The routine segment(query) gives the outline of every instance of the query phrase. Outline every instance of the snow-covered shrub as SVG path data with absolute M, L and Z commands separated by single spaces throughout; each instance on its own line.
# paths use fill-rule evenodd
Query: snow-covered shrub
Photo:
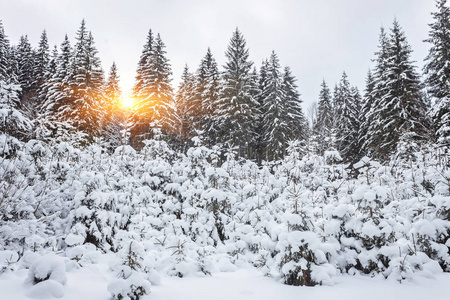
M 16 252 L 8 250 L 4 251 L 0 251 L 0 274 L 5 273 L 3 272 L 13 271 L 15 263 L 17 263 L 19 259 L 17 252 Z
M 127 277 L 121 278 L 114 280 L 108 284 L 107 289 L 111 294 L 113 300 L 139 300 L 143 296 L 149 294 L 151 286 L 150 282 L 144 279 L 140 273 L 130 272 Z
M 337 273 L 335 267 L 328 263 L 327 256 L 332 254 L 321 249 L 321 242 L 316 234 L 312 232 L 306 232 L 294 231 L 280 235 L 280 240 L 276 247 L 279 252 L 279 266 L 281 275 L 285 283 L 289 285 L 302 286 L 313 286 L 319 284 L 331 285 L 332 281 L 331 277 Z M 326 249 L 328 247 L 322 247 Z
M 63 285 L 65 285 L 67 281 L 65 270 L 65 263 L 63 259 L 53 254 L 48 254 L 34 261 L 31 265 L 28 273 L 28 277 L 27 281 L 36 284 L 43 281 L 48 280 L 53 280 L 58 282 Z
M 115 267 L 115 272 L 118 278 L 108 284 L 108 291 L 111 293 L 114 300 L 120 300 L 125 299 L 138 300 L 143 296 L 150 293 L 151 284 L 145 277 L 142 272 L 144 268 L 143 264 L 144 258 L 143 259 L 144 252 L 142 246 L 134 241 L 130 241 L 127 246 L 120 250 L 119 254 L 121 258 L 121 264 Z
M 115 204 L 115 195 L 105 190 L 107 186 L 104 174 L 90 171 L 85 171 L 80 174 L 81 187 L 76 193 L 73 200 L 74 204 L 74 208 L 72 214 L 72 226 L 83 229 L 78 231 L 74 234 L 80 235 L 85 237 L 84 243 L 91 243 L 101 249 L 111 249 L 114 245 L 113 237 L 116 231 L 118 214 L 114 212 Z M 68 236 L 70 238 L 74 233 Z

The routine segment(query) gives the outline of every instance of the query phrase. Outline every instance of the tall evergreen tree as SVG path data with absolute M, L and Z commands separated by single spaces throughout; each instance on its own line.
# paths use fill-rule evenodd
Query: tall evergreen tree
M 287 109 L 286 92 L 283 88 L 283 77 L 281 73 L 279 60 L 275 52 L 272 52 L 265 71 L 265 79 L 262 103 L 264 112 L 262 125 L 263 129 L 263 137 L 265 157 L 268 160 L 278 159 L 284 157 L 285 148 L 290 136 L 291 127 L 289 127 L 286 117 L 288 113 Z
M 29 136 L 29 131 L 31 128 L 31 123 L 29 119 L 23 114 L 19 108 L 20 102 L 19 96 L 20 86 L 12 82 L 7 82 L 6 80 L 0 79 L 0 133 L 4 133 L 21 139 L 25 138 Z
M 289 67 L 284 67 L 283 80 L 282 88 L 284 92 L 286 105 L 287 109 L 287 113 L 286 117 L 288 126 L 291 128 L 290 139 L 295 140 L 301 140 L 305 141 L 308 137 L 309 131 L 309 126 L 301 106 L 302 102 L 300 98 L 300 94 L 298 91 L 298 87 L 296 83 L 297 79 L 293 75 Z
M 373 102 L 369 111 L 365 111 L 364 117 L 367 121 L 363 127 L 366 131 L 366 136 L 364 140 L 363 149 L 366 154 L 371 153 L 373 154 L 381 142 L 381 135 L 382 137 L 381 127 L 376 123 L 379 118 L 376 106 L 379 99 L 383 98 L 387 91 L 388 73 L 388 38 L 385 30 L 382 26 L 380 29 L 378 51 L 375 52 L 376 58 L 374 59 L 375 63 L 375 67 L 372 74 L 371 85 L 371 93 L 366 96 L 371 98 Z
M 195 78 L 193 74 L 189 72 L 188 66 L 186 65 L 183 72 L 180 85 L 177 92 L 176 97 L 176 105 L 177 113 L 179 117 L 177 128 L 178 134 L 184 143 L 194 134 L 193 119 L 194 121 L 198 112 L 192 104 L 196 98 L 196 91 Z
M 351 152 L 352 161 L 356 161 L 360 159 L 363 154 L 363 145 L 360 136 L 362 118 L 361 117 L 362 101 L 362 97 L 357 87 L 353 86 L 351 89 L 351 95 L 353 111 L 353 121 L 354 127 L 353 131 L 355 135 L 353 138 L 353 146 Z
M 120 80 L 115 62 L 112 63 L 105 86 L 105 102 L 103 106 L 104 110 L 104 116 L 102 124 L 102 135 L 105 144 L 108 149 L 113 150 L 122 144 L 122 136 L 121 132 L 124 126 L 125 120 L 124 108 L 121 107 L 120 100 L 122 94 L 119 85 L 119 80 Z
M 336 143 L 337 149 L 341 154 L 345 161 L 350 161 L 358 159 L 359 152 L 358 141 L 359 115 L 359 104 L 355 101 L 359 101 L 358 96 L 356 98 L 348 80 L 345 72 L 344 72 L 334 97 L 334 105 L 336 133 Z
M 35 54 L 34 65 L 34 80 L 33 84 L 35 89 L 37 90 L 39 95 L 46 78 L 47 70 L 49 66 L 50 60 L 50 53 L 47 35 L 46 31 L 44 30 L 41 35 L 38 48 Z M 36 99 L 39 101 L 43 99 Z
M 75 44 L 72 61 L 70 68 L 71 73 L 69 80 L 70 89 L 74 99 L 71 105 L 70 117 L 75 127 L 80 131 L 85 134 L 87 139 L 90 140 L 99 132 L 102 115 L 101 107 L 103 103 L 104 91 L 103 92 L 104 76 L 97 50 L 95 46 L 93 37 L 91 33 L 87 31 L 84 19 L 76 35 L 77 44 Z
M 330 147 L 330 139 L 333 123 L 333 115 L 332 98 L 330 90 L 326 83 L 324 79 L 321 85 L 321 90 L 319 95 L 318 106 L 318 114 L 317 121 L 313 129 L 313 133 L 317 138 L 318 146 L 318 150 L 321 154 Z
M 18 138 L 23 138 L 27 136 L 31 127 L 31 123 L 26 116 L 23 115 L 19 109 L 20 103 L 19 95 L 20 91 L 20 87 L 17 83 L 17 80 L 11 66 L 11 49 L 1 21 L 0 22 L 0 133 L 8 134 Z
M 38 117 L 34 119 L 34 130 L 33 134 L 34 138 L 38 139 L 43 140 L 51 136 L 50 125 L 50 120 L 47 119 L 47 112 L 45 108 L 46 103 L 50 95 L 51 95 L 50 90 L 52 86 L 53 82 L 52 80 L 58 69 L 58 59 L 59 53 L 56 45 L 55 45 L 48 63 L 40 85 L 38 91 L 38 102 L 36 112 Z
M 65 38 L 60 47 L 60 52 L 57 56 L 55 70 L 48 81 L 44 85 L 47 91 L 41 109 L 42 117 L 45 121 L 45 123 L 50 131 L 50 138 L 60 137 L 67 140 L 71 128 L 69 115 L 71 111 L 71 104 L 73 100 L 69 83 L 71 72 L 72 48 L 69 40 L 66 34 Z
M 425 59 L 425 64 L 424 68 L 425 80 L 429 92 L 435 100 L 436 104 L 432 112 L 434 126 L 439 143 L 450 145 L 450 9 L 447 5 L 447 0 L 436 0 L 437 12 L 432 13 L 434 22 L 430 25 L 429 38 L 424 41 L 430 43 L 431 47 L 428 55 Z
M 154 41 L 152 46 L 148 45 L 153 41 L 150 33 L 148 40 L 141 57 L 142 61 L 146 60 L 145 65 L 139 70 L 143 77 L 141 87 L 138 81 L 135 86 L 135 92 L 138 96 L 135 112 L 133 116 L 132 134 L 134 137 L 133 145 L 138 147 L 141 140 L 154 135 L 154 129 L 161 130 L 165 134 L 174 132 L 177 119 L 176 112 L 174 108 L 173 90 L 171 86 L 171 81 L 170 77 L 172 73 L 170 63 L 166 56 L 165 46 L 159 34 Z M 140 75 L 138 74 L 137 79 L 140 80 Z
M 142 53 L 139 60 L 137 70 L 137 74 L 135 79 L 135 83 L 133 87 L 133 97 L 138 100 L 145 97 L 145 89 L 146 91 L 145 84 L 149 81 L 148 77 L 150 73 L 149 63 L 150 57 L 152 53 L 154 45 L 154 40 L 152 30 L 150 29 L 147 36 L 147 40 L 144 45 Z
M 9 65 L 8 61 L 10 49 L 9 46 L 9 42 L 5 33 L 2 23 L 0 19 L 0 80 L 6 81 L 7 78 L 9 73 L 8 70 L 8 65 Z
M 415 70 L 415 68 L 410 59 L 410 55 L 412 51 L 398 22 L 395 19 L 389 38 L 381 41 L 385 44 L 380 46 L 381 50 L 378 55 L 376 70 L 375 74 L 374 99 L 373 120 L 369 127 L 367 144 L 371 145 L 371 147 L 375 155 L 385 160 L 394 151 L 400 139 L 403 135 L 415 136 L 415 138 L 424 138 L 426 130 L 425 108 L 425 104 L 421 96 L 419 76 Z M 383 69 L 383 74 L 378 73 Z
M 34 86 L 34 81 L 35 77 L 34 70 L 35 58 L 35 54 L 32 48 L 27 36 L 21 36 L 17 49 L 18 73 L 18 78 L 21 89 L 20 96 L 21 104 L 24 108 L 30 112 L 34 111 L 33 110 L 36 93 Z
M 254 87 L 251 73 L 253 64 L 249 59 L 249 52 L 246 46 L 246 42 L 240 31 L 236 29 L 225 54 L 227 59 L 223 73 L 223 85 L 220 98 L 215 109 L 215 127 L 222 129 L 218 136 L 218 142 L 237 148 L 238 155 L 242 156 L 251 157 L 251 152 L 250 145 L 255 133 L 255 117 L 257 114 L 258 101 L 254 98 Z
M 217 137 L 218 128 L 214 128 L 213 115 L 219 98 L 220 86 L 220 76 L 217 63 L 212 54 L 212 53 L 209 47 L 206 54 L 201 61 L 196 74 L 196 81 L 195 98 L 191 105 L 191 111 L 195 111 L 195 117 L 193 121 L 193 126 L 195 130 L 200 130 L 201 138 L 210 146 L 216 143 L 215 142 Z
M 267 71 L 269 67 L 269 63 L 268 59 L 263 59 L 257 78 L 257 84 L 256 93 L 257 91 L 256 99 L 258 103 L 258 108 L 259 112 L 256 116 L 256 120 L 255 137 L 254 153 L 256 160 L 260 163 L 266 158 L 265 154 L 264 135 L 264 117 L 265 113 L 264 108 L 264 100 L 267 96 L 266 93 L 269 89 L 266 89 L 267 79 Z
M 358 135 L 359 141 L 360 146 L 361 144 L 362 150 L 362 154 L 368 155 L 368 143 L 367 145 L 369 127 L 373 120 L 374 115 L 371 113 L 373 109 L 374 101 L 374 89 L 375 83 L 374 78 L 371 71 L 369 69 L 366 79 L 366 86 L 363 98 L 362 98 L 361 102 L 360 121 L 361 119 L 360 126 Z

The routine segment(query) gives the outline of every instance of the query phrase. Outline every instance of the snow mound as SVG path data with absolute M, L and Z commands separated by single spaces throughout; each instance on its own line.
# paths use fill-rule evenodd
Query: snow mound
M 27 293 L 27 296 L 31 298 L 38 299 L 63 298 L 64 294 L 64 288 L 61 283 L 50 279 L 51 280 L 47 280 L 40 282 L 32 287 Z
M 28 275 L 27 281 L 35 284 L 49 280 L 52 280 L 60 284 L 65 285 L 67 281 L 65 270 L 66 267 L 63 259 L 53 254 L 49 254 L 40 258 L 33 262 L 29 270 Z

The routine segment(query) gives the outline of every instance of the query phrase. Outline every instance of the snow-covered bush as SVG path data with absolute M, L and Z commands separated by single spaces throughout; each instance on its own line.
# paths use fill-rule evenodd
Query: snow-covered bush
M 143 262 L 144 260 L 143 256 L 144 252 L 142 246 L 136 242 L 130 241 L 127 246 L 119 251 L 119 254 L 121 258 L 121 264 L 113 268 L 118 278 L 108 284 L 108 291 L 111 293 L 114 300 L 120 300 L 125 299 L 138 300 L 143 296 L 150 293 L 151 284 L 145 277 L 142 272 L 144 268 Z
M 322 243 L 317 235 L 313 232 L 307 232 L 294 231 L 280 235 L 280 240 L 276 247 L 279 252 L 279 266 L 281 275 L 285 283 L 289 285 L 302 286 L 313 286 L 319 284 L 331 285 L 332 281 L 331 277 L 337 273 L 335 267 L 328 263 L 327 257 L 331 256 L 334 249 Z
M 353 166 L 354 173 L 349 175 L 349 165 L 340 164 L 339 154 L 333 150 L 320 157 L 291 146 L 283 161 L 265 162 L 260 166 L 251 161 L 236 159 L 230 152 L 227 156 L 216 148 L 210 149 L 200 146 L 188 149 L 185 155 L 172 150 L 165 141 L 149 141 L 140 152 L 123 145 L 111 154 L 95 145 L 79 149 L 67 143 L 45 143 L 32 140 L 26 143 L 1 134 L 5 151 L 11 146 L 14 150 L 0 154 L 0 252 L 18 254 L 0 266 L 4 271 L 35 267 L 41 256 L 58 251 L 68 258 L 67 271 L 102 261 L 104 253 L 118 259 L 112 270 L 117 276 L 117 284 L 111 283 L 110 290 L 114 297 L 137 298 L 149 292 L 150 284 L 159 284 L 159 274 L 183 277 L 191 275 L 204 276 L 220 271 L 232 271 L 241 267 L 256 266 L 264 274 L 294 285 L 332 284 L 332 277 L 337 273 L 380 275 L 400 281 L 441 271 L 450 271 L 450 176 L 448 162 L 432 145 L 419 149 L 412 147 L 406 156 L 400 155 L 383 165 L 365 156 Z M 49 283 L 51 273 L 31 280 L 52 286 L 57 293 L 65 290 L 54 287 L 62 283 Z

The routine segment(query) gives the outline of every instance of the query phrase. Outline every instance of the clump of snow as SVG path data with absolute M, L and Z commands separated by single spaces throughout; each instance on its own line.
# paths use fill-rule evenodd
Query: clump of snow
M 38 253 L 30 251 L 26 251 L 23 255 L 20 260 L 20 264 L 22 267 L 27 269 L 30 268 L 33 263 L 41 257 Z
M 85 241 L 85 237 L 79 234 L 70 233 L 66 236 L 65 241 L 65 243 L 69 246 L 80 245 Z
M 36 284 L 48 280 L 52 280 L 64 285 L 66 284 L 67 280 L 65 269 L 65 264 L 64 259 L 53 254 L 48 254 L 35 260 L 31 265 L 29 270 L 28 275 L 27 281 Z

